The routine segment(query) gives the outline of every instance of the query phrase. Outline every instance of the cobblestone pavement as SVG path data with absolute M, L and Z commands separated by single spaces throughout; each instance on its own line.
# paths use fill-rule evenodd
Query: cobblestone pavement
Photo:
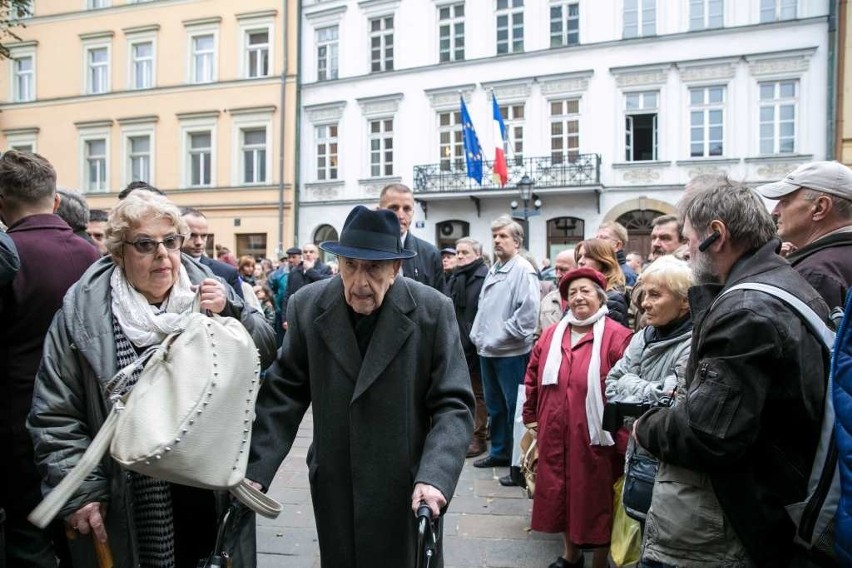
M 559 535 L 532 533 L 529 529 L 531 503 L 517 487 L 501 487 L 496 478 L 507 473 L 506 468 L 478 469 L 472 466 L 473 459 L 468 459 L 465 465 L 456 492 L 444 521 L 445 555 L 445 568 L 546 568 L 563 551 Z M 308 485 L 305 457 L 310 443 L 312 416 L 308 412 L 290 454 L 282 465 L 269 492 L 285 506 L 277 520 L 258 518 L 258 568 L 320 568 L 315 524 Z M 586 563 L 590 566 L 591 558 L 587 554 Z

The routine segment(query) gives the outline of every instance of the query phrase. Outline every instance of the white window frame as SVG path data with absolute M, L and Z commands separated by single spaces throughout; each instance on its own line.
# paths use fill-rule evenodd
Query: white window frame
M 155 170 L 156 158 L 156 130 L 153 122 L 148 123 L 136 124 L 125 126 L 121 130 L 122 141 L 123 163 L 122 172 L 122 183 L 125 186 L 133 181 L 132 170 L 131 139 L 144 136 L 149 137 L 149 154 L 148 175 L 149 179 L 143 180 L 155 186 L 156 174 Z
M 727 149 L 726 133 L 727 129 L 726 121 L 727 115 L 726 108 L 728 101 L 727 84 L 714 84 L 712 85 L 704 85 L 690 86 L 687 90 L 688 109 L 687 113 L 688 137 L 688 153 L 689 159 L 720 158 L 724 157 Z M 716 124 L 710 122 L 710 113 L 716 111 L 721 112 L 721 121 L 718 125 L 722 128 L 721 138 L 722 152 L 718 154 L 710 154 L 710 128 Z M 693 155 L 693 130 L 697 128 L 693 121 L 694 113 L 701 113 L 701 124 L 697 126 L 701 131 L 702 152 L 698 155 Z M 722 102 L 709 102 L 710 89 L 721 89 L 722 95 Z M 697 92 L 701 92 L 702 102 L 693 104 L 693 95 Z
M 127 42 L 127 56 L 128 60 L 127 69 L 127 86 L 128 90 L 140 90 L 153 88 L 157 87 L 157 36 L 156 32 L 147 32 L 149 33 L 128 35 Z M 150 62 L 151 76 L 151 80 L 150 85 L 142 87 L 137 87 L 136 62 L 134 55 L 135 46 L 144 43 L 151 43 L 151 58 Z
M 84 94 L 90 95 L 110 93 L 112 90 L 112 82 L 111 64 L 112 60 L 111 37 L 107 37 L 84 41 L 83 46 L 83 78 Z M 93 77 L 90 73 L 90 59 L 92 51 L 105 49 L 106 53 L 105 76 L 104 80 L 105 84 L 105 89 L 101 91 L 94 91 Z
M 552 2 L 548 7 L 548 22 L 552 29 L 554 20 L 553 16 L 553 12 L 556 8 L 560 10 L 560 21 L 559 43 L 554 43 L 555 37 L 554 33 L 550 31 L 549 47 L 553 48 L 580 45 L 580 18 L 581 16 L 579 0 L 560 0 Z M 569 30 L 569 24 L 572 20 L 576 21 L 576 31 Z M 571 7 L 576 8 L 577 16 L 570 16 Z M 576 41 L 571 41 L 572 36 L 576 36 Z
M 622 35 L 623 39 L 642 37 L 651 37 L 657 35 L 657 0 L 623 0 L 622 21 Z M 628 29 L 627 14 L 634 11 L 636 12 L 636 18 L 635 31 Z M 649 16 L 646 12 L 653 12 L 653 16 Z
M 581 134 L 582 98 L 576 95 L 554 98 L 547 100 L 548 150 L 552 164 L 569 163 L 580 154 Z M 563 144 L 559 161 L 554 160 L 555 151 L 553 145 L 554 138 L 551 126 L 555 123 L 559 123 L 563 126 L 560 138 Z M 556 116 L 552 111 L 552 106 L 555 102 L 560 104 L 560 113 Z M 569 134 L 568 124 L 576 122 L 576 134 Z M 570 112 L 569 103 L 576 103 L 576 112 Z M 572 149 L 569 143 L 572 139 L 576 139 L 576 148 Z
M 322 122 L 313 124 L 314 148 L 314 159 L 313 170 L 315 181 L 319 182 L 342 181 L 340 162 L 341 150 L 341 134 L 340 121 Z M 336 152 L 332 154 L 329 148 L 324 155 L 327 159 L 327 162 L 323 169 L 325 173 L 325 177 L 320 177 L 320 171 L 319 160 L 321 156 L 319 149 L 320 144 L 329 145 L 333 143 L 336 144 Z M 337 128 L 337 133 L 335 137 L 329 136 L 325 138 L 320 138 L 319 128 Z M 336 165 L 332 167 L 330 159 L 332 155 L 336 160 Z M 336 169 L 334 177 L 330 175 L 332 169 Z
M 273 181 L 273 134 L 273 111 L 256 112 L 232 114 L 232 146 L 235 150 L 231 157 L 231 186 L 270 185 Z M 245 172 L 243 154 L 243 131 L 255 129 L 265 128 L 265 160 L 264 164 L 266 175 L 265 181 L 245 182 Z
M 10 149 L 19 150 L 24 147 L 29 147 L 31 152 L 35 153 L 38 152 L 37 138 L 38 134 L 38 129 L 27 129 L 26 131 L 4 132 L 5 136 L 5 143 L 4 147 Z
M 757 86 L 758 116 L 758 155 L 764 156 L 796 154 L 799 144 L 797 139 L 800 132 L 799 118 L 800 114 L 800 103 L 802 84 L 801 78 L 795 77 L 759 80 Z M 781 125 L 782 121 L 780 117 L 781 107 L 792 105 L 794 113 L 793 119 L 782 122 L 792 122 L 793 126 L 792 136 L 786 136 L 785 139 L 792 139 L 793 146 L 790 151 L 781 151 Z M 763 108 L 773 107 L 773 115 L 772 126 L 773 130 L 772 139 L 772 152 L 763 152 L 763 130 L 762 125 L 767 121 L 763 120 Z M 774 97 L 771 101 L 761 99 L 760 93 L 762 85 L 774 84 Z M 794 83 L 794 96 L 785 98 L 780 96 L 781 83 Z
M 219 24 L 195 26 L 187 27 L 187 73 L 186 80 L 187 84 L 210 84 L 218 82 Z M 209 80 L 201 81 L 196 81 L 196 54 L 194 48 L 196 38 L 211 35 L 213 38 L 211 73 Z
M 367 147 L 368 153 L 367 157 L 369 177 L 374 178 L 393 177 L 395 173 L 396 157 L 396 140 L 395 136 L 396 120 L 394 115 L 371 117 L 367 118 Z M 378 132 L 373 132 L 373 123 L 377 123 L 379 128 Z M 373 141 L 378 142 L 378 150 L 373 150 Z M 389 132 L 386 128 L 388 120 L 391 124 Z M 378 168 L 378 174 L 373 172 L 374 166 Z M 389 151 L 391 155 L 389 162 L 386 158 Z M 373 159 L 375 155 L 378 159 L 375 165 Z M 391 148 L 386 147 L 389 139 Z M 390 172 L 385 171 L 390 165 Z
M 438 157 L 439 169 L 442 171 L 454 171 L 462 163 L 462 168 L 465 160 L 463 137 L 463 126 L 459 109 L 445 108 L 446 109 L 436 110 L 436 121 L 438 137 Z M 450 119 L 447 125 L 441 125 L 441 115 L 448 114 Z M 449 139 L 446 144 L 441 141 L 441 136 L 445 133 L 449 134 Z M 442 155 L 445 149 L 449 149 L 449 156 Z
M 110 190 L 111 168 L 111 127 L 102 127 L 80 129 L 78 137 L 79 148 L 79 156 L 80 188 L 85 193 L 108 193 Z M 105 144 L 104 184 L 103 188 L 92 189 L 90 185 L 92 181 L 89 177 L 88 158 L 87 147 L 88 143 L 97 140 L 103 140 Z
M 638 162 L 655 161 L 659 159 L 660 125 L 660 115 L 662 106 L 661 101 L 661 91 L 658 89 L 649 89 L 645 90 L 626 92 L 622 93 L 623 103 L 624 128 L 622 131 L 624 135 L 622 146 L 626 162 Z M 652 158 L 649 160 L 637 160 L 633 158 L 633 144 L 634 132 L 631 126 L 629 129 L 626 124 L 633 121 L 632 116 L 639 115 L 646 115 L 654 113 L 652 151 Z M 628 109 L 627 104 L 628 98 L 634 95 L 640 95 L 640 107 L 635 109 Z M 646 106 L 645 101 L 645 97 L 654 93 L 656 105 L 652 106 Z
M 791 20 L 798 18 L 799 14 L 798 0 L 760 0 L 758 7 L 758 21 L 761 23 L 768 23 Z M 768 11 L 773 13 L 771 18 L 766 17 Z
M 85 10 L 92 10 L 108 8 L 112 6 L 111 0 L 84 0 L 83 4 Z
M 525 155 L 525 138 L 526 130 L 525 126 L 526 114 L 526 105 L 525 101 L 518 101 L 499 104 L 499 109 L 504 122 L 508 139 L 505 146 L 508 150 L 506 157 L 508 165 L 515 163 L 520 165 Z M 517 118 L 516 113 L 517 107 L 523 108 L 523 116 Z M 517 137 L 518 129 L 520 132 L 520 138 Z
M 514 53 L 523 53 L 525 50 L 525 41 L 524 0 L 499 0 L 495 0 L 495 53 L 498 55 L 504 55 Z M 505 41 L 505 51 L 500 51 L 501 41 L 499 38 L 499 32 L 501 28 L 499 22 L 501 17 L 506 17 L 506 27 L 507 37 Z M 515 22 L 515 16 L 520 15 L 520 38 L 516 37 L 515 31 L 516 27 Z M 507 5 L 504 9 L 499 7 L 499 1 L 507 1 Z M 518 39 L 520 43 L 520 49 L 515 49 Z
M 438 62 L 442 63 L 466 60 L 466 24 L 465 3 L 462 1 L 437 6 L 438 50 Z M 442 12 L 448 11 L 448 18 L 442 18 Z M 444 39 L 448 42 L 446 51 L 442 45 Z M 457 9 L 461 8 L 463 14 L 457 15 Z M 457 26 L 460 26 L 461 35 L 457 34 Z M 445 29 L 448 35 L 444 36 Z M 460 57 L 457 53 L 461 51 Z M 457 45 L 461 42 L 461 46 Z
M 275 60 L 274 58 L 276 49 L 275 36 L 275 22 L 273 17 L 263 17 L 261 18 L 246 18 L 240 20 L 240 37 L 238 58 L 239 66 L 238 72 L 241 78 L 250 79 L 269 78 L 275 73 Z M 266 75 L 260 75 L 253 77 L 249 76 L 250 70 L 249 53 L 251 49 L 249 43 L 249 36 L 251 33 L 265 31 L 267 35 L 266 53 L 268 67 Z
M 36 45 L 33 43 L 29 45 L 11 48 L 9 62 L 10 89 L 9 100 L 15 102 L 28 102 L 35 101 L 37 97 L 36 84 L 37 86 L 37 66 Z M 30 74 L 30 97 L 26 98 L 20 97 L 18 79 L 17 60 L 25 58 L 32 58 L 32 71 Z
M 339 79 L 340 56 L 339 58 L 340 36 L 340 25 L 336 23 L 334 24 L 315 28 L 314 34 L 315 42 L 316 66 L 316 77 L 317 81 L 327 81 Z M 337 37 L 333 40 L 320 40 L 320 31 L 335 29 Z M 326 64 L 325 68 L 327 76 L 321 78 L 320 69 L 320 65 L 324 60 Z M 319 50 L 324 47 L 326 48 L 326 56 L 322 57 Z
M 711 29 L 716 29 L 724 27 L 725 9 L 725 0 L 687 0 L 687 20 L 688 22 L 687 29 L 691 31 L 697 31 Z M 719 10 L 718 21 L 712 21 L 711 8 L 715 6 Z
M 218 156 L 217 147 L 218 143 L 217 128 L 217 117 L 184 119 L 180 125 L 181 147 L 181 167 L 180 184 L 182 189 L 203 189 L 217 186 L 217 174 Z M 210 183 L 206 185 L 192 185 L 191 178 L 192 169 L 190 152 L 191 148 L 190 141 L 190 135 L 205 132 L 210 131 L 211 141 L 211 152 L 210 156 L 211 170 Z
M 368 37 L 368 52 L 370 73 L 380 73 L 394 70 L 397 55 L 396 36 L 397 27 L 395 14 L 391 13 L 389 14 L 378 15 L 369 18 L 367 31 Z M 377 61 L 373 59 L 373 40 L 379 38 L 379 50 L 378 69 L 374 69 L 373 65 Z M 380 28 L 378 31 L 372 31 L 373 21 L 381 21 Z M 392 27 L 389 29 L 385 27 L 387 19 L 390 19 Z M 387 53 L 388 48 L 392 49 L 393 55 L 388 58 Z

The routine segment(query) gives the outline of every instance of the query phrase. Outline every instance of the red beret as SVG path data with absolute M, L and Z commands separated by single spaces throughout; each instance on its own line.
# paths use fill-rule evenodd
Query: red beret
M 607 285 L 607 281 L 603 274 L 589 267 L 579 267 L 569 271 L 563 275 L 559 283 L 559 288 L 560 294 L 563 299 L 567 300 L 568 288 L 570 283 L 576 279 L 587 278 L 599 286 L 602 290 L 606 291 Z

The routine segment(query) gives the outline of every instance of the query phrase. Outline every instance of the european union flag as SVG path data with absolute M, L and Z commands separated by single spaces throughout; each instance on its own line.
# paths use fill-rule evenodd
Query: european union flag
M 465 156 L 467 175 L 481 185 L 482 180 L 483 160 L 481 147 L 465 103 L 463 97 L 460 97 L 461 105 L 461 119 L 463 127 L 463 141 Z

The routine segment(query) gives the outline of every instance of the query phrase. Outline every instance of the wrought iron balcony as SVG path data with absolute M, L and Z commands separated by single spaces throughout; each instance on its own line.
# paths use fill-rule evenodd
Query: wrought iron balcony
M 514 188 L 519 180 L 526 174 L 533 180 L 535 189 L 552 188 L 562 188 L 576 186 L 595 186 L 600 184 L 600 154 L 574 154 L 565 156 L 530 157 L 519 159 L 510 159 L 508 165 L 508 180 L 505 188 Z M 484 190 L 498 190 L 502 188 L 493 180 L 493 161 L 483 161 L 483 177 L 481 186 L 468 177 L 464 160 L 455 160 L 438 163 L 414 166 L 414 193 L 451 192 L 476 192 Z

